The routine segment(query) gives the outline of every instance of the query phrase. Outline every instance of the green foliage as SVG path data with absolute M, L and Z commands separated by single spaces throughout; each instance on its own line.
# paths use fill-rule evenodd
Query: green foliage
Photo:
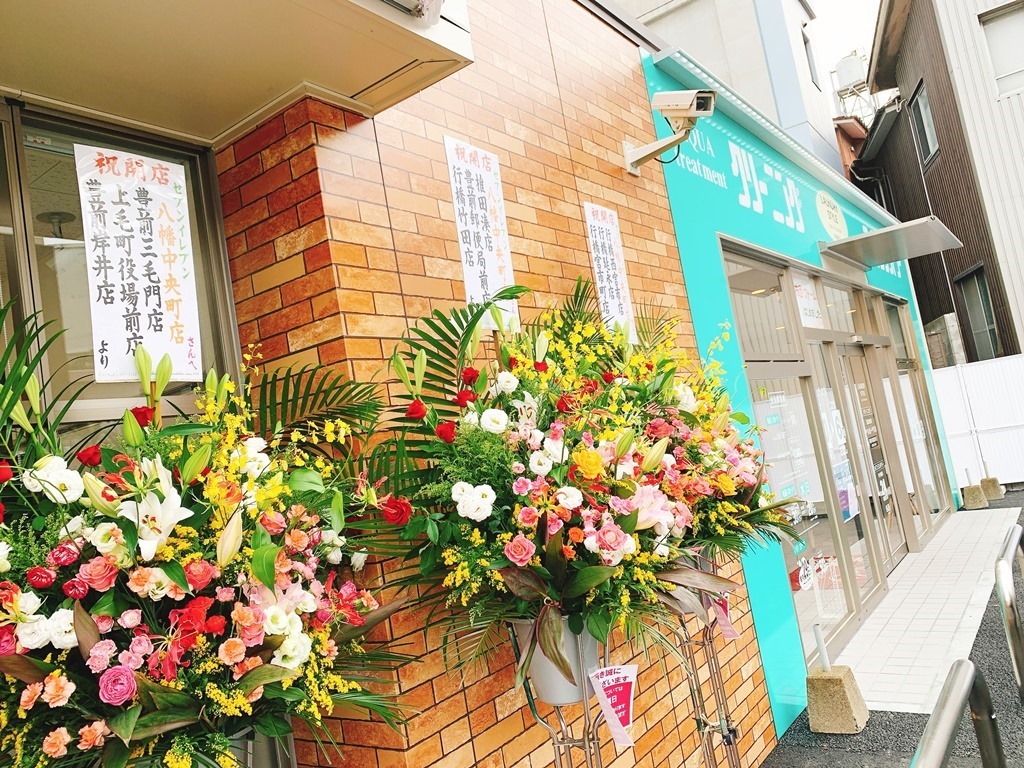
M 435 503 L 451 503 L 451 487 L 462 478 L 474 477 L 479 484 L 488 484 L 495 488 L 509 487 L 516 477 L 510 468 L 516 458 L 507 441 L 501 436 L 476 428 L 458 430 L 455 442 L 444 452 L 435 457 L 440 477 L 436 482 L 424 486 L 418 496 Z

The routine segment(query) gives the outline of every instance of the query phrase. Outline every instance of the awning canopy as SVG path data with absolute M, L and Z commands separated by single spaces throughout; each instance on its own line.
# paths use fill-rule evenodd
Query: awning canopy
M 868 268 L 962 247 L 963 243 L 935 216 L 929 216 L 912 221 L 900 223 L 856 236 L 830 242 L 819 242 L 820 251 L 838 255 Z

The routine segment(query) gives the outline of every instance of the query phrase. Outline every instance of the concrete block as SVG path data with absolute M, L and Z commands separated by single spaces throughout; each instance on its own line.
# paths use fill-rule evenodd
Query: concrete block
M 807 693 L 810 730 L 817 733 L 852 734 L 862 732 L 870 715 L 850 667 L 837 665 L 827 672 L 819 668 L 809 673 L 807 677 Z
M 984 509 L 989 507 L 988 499 L 981 485 L 969 485 L 963 488 L 963 500 L 964 508 L 968 510 Z
M 1003 499 L 1006 491 L 997 478 L 993 477 L 987 477 L 981 479 L 981 487 L 988 501 L 989 500 L 996 500 Z

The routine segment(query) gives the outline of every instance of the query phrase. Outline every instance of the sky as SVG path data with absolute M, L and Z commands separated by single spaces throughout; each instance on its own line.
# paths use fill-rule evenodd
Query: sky
M 817 17 L 808 27 L 819 70 L 824 78 L 835 69 L 839 60 L 854 50 L 859 50 L 868 55 L 870 51 L 879 4 L 879 0 L 810 0 Z M 826 79 L 831 83 L 831 74 Z

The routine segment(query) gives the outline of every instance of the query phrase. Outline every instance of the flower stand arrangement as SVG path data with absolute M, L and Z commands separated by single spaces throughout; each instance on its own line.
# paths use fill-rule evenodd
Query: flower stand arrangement
M 556 726 L 547 725 L 560 760 L 574 747 L 582 747 L 589 765 L 602 765 L 586 676 L 597 664 L 598 643 L 607 659 L 614 629 L 628 641 L 658 645 L 679 656 L 675 638 L 681 617 L 694 616 L 707 623 L 711 601 L 736 587 L 706 565 L 717 555 L 734 556 L 756 541 L 795 535 L 777 503 L 772 503 L 764 483 L 764 459 L 751 437 L 740 432 L 747 419 L 732 411 L 713 362 L 708 368 L 687 359 L 676 346 L 675 320 L 651 313 L 639 317 L 634 343 L 623 329 L 605 327 L 591 285 L 580 282 L 571 297 L 519 331 L 494 331 L 489 361 L 483 361 L 482 325 L 489 317 L 499 329 L 503 320 L 494 306 L 476 306 L 423 318 L 396 352 L 391 365 L 408 392 L 392 451 L 401 492 L 411 493 L 421 509 L 400 532 L 419 568 L 412 581 L 447 629 L 446 652 L 455 666 L 486 657 L 511 639 L 518 655 L 517 684 L 531 678 L 534 692 L 555 706 Z M 562 706 L 583 702 L 583 734 L 572 736 Z M 517 296 L 523 289 L 506 289 L 494 301 Z
M 169 357 L 153 366 L 144 348 L 135 353 L 145 404 L 124 413 L 120 436 L 66 450 L 61 443 L 62 400 L 73 401 L 81 389 L 41 402 L 37 369 L 49 339 L 30 317 L 0 357 L 0 743 L 0 767 L 35 768 L 82 765 L 232 768 L 238 764 L 231 748 L 253 731 L 280 741 L 291 732 L 290 718 L 302 719 L 315 731 L 337 705 L 366 709 L 393 724 L 402 716 L 394 701 L 365 688 L 404 658 L 359 640 L 368 630 L 391 615 L 400 603 L 384 606 L 350 580 L 372 549 L 372 542 L 351 532 L 361 516 L 377 516 L 395 500 L 377 496 L 374 482 L 361 473 L 351 443 L 366 438 L 382 408 L 372 386 L 352 384 L 327 371 L 306 369 L 266 375 L 256 384 L 255 358 L 249 355 L 240 381 L 211 372 L 199 392 L 194 417 L 161 418 L 161 396 L 171 377 Z M 0 307 L 0 326 L 11 310 Z

